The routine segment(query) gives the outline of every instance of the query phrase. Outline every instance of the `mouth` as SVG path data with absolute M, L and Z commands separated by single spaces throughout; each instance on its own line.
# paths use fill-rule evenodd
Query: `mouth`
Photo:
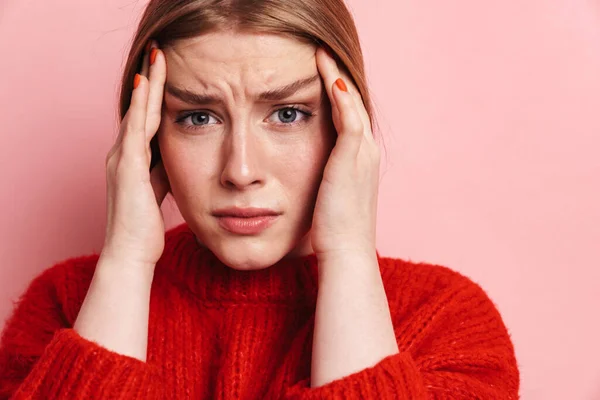
M 259 208 L 229 208 L 215 211 L 213 214 L 217 219 L 220 227 L 231 233 L 241 235 L 255 235 L 262 232 L 273 224 L 279 217 L 282 214 L 271 209 Z

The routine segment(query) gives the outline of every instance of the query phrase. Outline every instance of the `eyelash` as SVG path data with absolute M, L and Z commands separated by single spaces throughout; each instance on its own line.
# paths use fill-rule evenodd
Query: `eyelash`
M 189 117 L 200 114 L 206 115 L 210 118 L 215 118 L 210 112 L 204 111 L 191 111 L 181 114 L 174 122 L 180 125 L 185 129 L 192 130 L 202 129 L 213 124 L 205 124 L 201 125 L 187 124 L 183 122 Z M 270 117 L 275 114 L 283 110 L 293 110 L 300 113 L 304 116 L 303 120 L 297 122 L 285 123 L 275 123 L 275 125 L 286 127 L 290 127 L 298 125 L 304 123 L 308 122 L 315 114 L 312 112 L 304 110 L 297 106 L 286 106 L 275 110 L 268 116 Z

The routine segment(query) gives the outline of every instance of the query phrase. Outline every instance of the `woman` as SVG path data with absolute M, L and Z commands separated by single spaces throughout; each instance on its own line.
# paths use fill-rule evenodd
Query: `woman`
M 372 114 L 360 46 L 352 18 L 341 0 L 151 0 L 135 36 L 122 80 L 120 135 L 107 157 L 107 231 L 101 254 L 69 259 L 46 270 L 31 283 L 4 329 L 0 352 L 0 398 L 163 399 L 205 398 L 256 399 L 518 399 L 519 376 L 511 340 L 496 308 L 480 286 L 445 267 L 381 257 L 374 247 L 380 153 L 372 133 Z M 160 205 L 168 192 L 172 194 L 186 222 L 165 233 Z

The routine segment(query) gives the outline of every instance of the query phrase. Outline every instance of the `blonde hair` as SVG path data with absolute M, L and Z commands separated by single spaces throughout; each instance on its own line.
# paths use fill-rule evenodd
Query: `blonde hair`
M 342 0 L 150 0 L 143 14 L 133 40 L 122 76 L 119 97 L 119 121 L 123 118 L 130 104 L 134 76 L 140 69 L 146 43 L 152 39 L 156 40 L 163 49 L 178 40 L 195 37 L 207 32 L 226 29 L 244 30 L 285 35 L 328 48 L 337 60 L 340 67 L 348 73 L 362 96 L 374 132 L 375 120 L 365 72 L 363 56 L 356 28 L 352 16 Z M 155 137 L 152 145 L 153 160 L 151 167 L 159 161 L 160 155 Z

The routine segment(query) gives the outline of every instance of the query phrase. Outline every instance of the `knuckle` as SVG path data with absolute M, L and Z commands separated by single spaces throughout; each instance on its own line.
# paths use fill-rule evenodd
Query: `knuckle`
M 129 119 L 127 119 L 124 123 L 121 128 L 123 131 L 124 138 L 125 137 L 132 133 L 136 130 L 136 127 L 134 123 Z
M 148 158 L 149 149 L 145 151 L 144 150 L 138 151 L 134 143 L 132 143 L 123 147 L 119 163 L 124 165 L 129 168 L 144 164 Z
M 124 140 L 122 144 L 121 153 L 121 159 L 131 159 L 135 158 L 135 154 L 136 154 L 135 150 L 133 148 L 133 144 L 131 140 Z
M 160 112 L 154 111 L 148 113 L 147 124 L 147 128 L 148 128 L 153 131 L 156 131 L 161 121 L 161 116 Z
M 353 136 L 362 136 L 363 134 L 364 129 L 363 125 L 361 121 L 356 119 L 353 119 L 349 124 L 348 132 Z
M 123 139 L 131 135 L 134 135 L 143 131 L 143 128 L 140 127 L 140 121 L 137 121 L 133 118 L 126 116 L 122 122 L 120 128 Z
M 114 167 L 113 175 L 116 181 L 117 180 L 122 180 L 125 175 L 131 170 L 131 166 L 129 165 L 129 161 L 125 158 L 124 157 L 120 157 L 118 161 L 116 163 Z

